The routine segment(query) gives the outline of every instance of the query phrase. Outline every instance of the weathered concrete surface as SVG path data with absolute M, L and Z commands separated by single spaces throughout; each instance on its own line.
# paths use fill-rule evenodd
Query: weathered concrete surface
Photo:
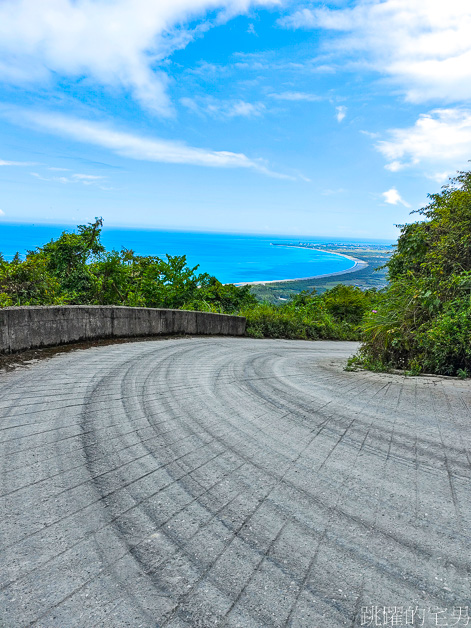
M 470 417 L 471 389 L 469 382 L 342 371 L 342 360 L 354 351 L 354 343 L 273 341 L 227 338 L 193 338 L 109 346 L 62 355 L 1 377 L 1 489 L 0 626 L 9 628 L 30 625 L 52 628 L 225 626 L 330 628 L 361 626 L 361 607 L 404 606 L 403 623 L 375 625 L 406 625 L 406 607 L 428 609 L 423 623 L 417 619 L 414 625 L 437 626 L 430 609 L 447 609 L 448 625 L 468 625 L 452 609 L 471 605 L 469 573 L 471 564 Z
M 244 336 L 246 323 L 244 317 L 180 310 L 110 306 L 32 306 L 30 307 L 11 307 L 0 309 L 0 353 L 5 353 L 47 346 L 53 346 L 90 339 L 180 334 Z

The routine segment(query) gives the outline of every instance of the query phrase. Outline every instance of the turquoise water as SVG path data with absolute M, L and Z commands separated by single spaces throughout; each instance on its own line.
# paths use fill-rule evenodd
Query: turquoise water
M 186 255 L 188 264 L 192 266 L 199 264 L 199 272 L 207 272 L 215 276 L 223 283 L 236 283 L 256 281 L 265 281 L 309 277 L 347 270 L 354 265 L 352 261 L 340 256 L 326 252 L 281 246 L 272 246 L 272 243 L 295 245 L 300 242 L 318 243 L 335 242 L 350 242 L 348 240 L 321 238 L 313 236 L 299 237 L 288 237 L 186 232 L 133 229 L 105 228 L 102 233 L 102 241 L 107 249 L 120 249 L 124 247 L 133 249 L 137 254 L 163 256 L 167 253 L 171 255 Z M 22 255 L 31 250 L 58 236 L 64 230 L 72 230 L 72 227 L 48 225 L 8 224 L 3 223 L 0 226 L 0 250 L 6 259 L 11 259 L 17 251 Z M 384 241 L 373 241 L 378 244 Z

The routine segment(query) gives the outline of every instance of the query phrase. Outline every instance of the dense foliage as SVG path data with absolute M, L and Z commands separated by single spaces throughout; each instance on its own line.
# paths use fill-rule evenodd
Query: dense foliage
M 118 305 L 192 309 L 231 313 L 257 302 L 247 286 L 239 288 L 233 285 L 224 285 L 207 273 L 197 274 L 197 266 L 192 268 L 187 265 L 185 256 L 166 256 L 165 260 L 158 257 L 136 255 L 132 250 L 106 251 L 100 240 L 102 220 L 97 218 L 93 224 L 79 226 L 76 232 L 63 232 L 60 237 L 33 251 L 28 252 L 25 260 L 21 260 L 18 254 L 9 262 L 0 257 L 0 306 L 70 304 Z
M 388 264 L 389 286 L 379 297 L 374 311 L 368 314 L 364 323 L 364 342 L 359 356 L 352 361 L 374 369 L 402 368 L 413 373 L 425 372 L 466 377 L 471 373 L 471 172 L 462 172 L 438 193 L 429 196 L 431 202 L 418 212 L 426 219 L 402 226 L 395 252 Z
M 366 312 L 370 311 L 377 294 L 375 290 L 365 291 L 355 287 L 340 284 L 318 296 L 315 291 L 309 293 L 305 292 L 294 296 L 282 305 L 263 303 L 248 308 L 241 312 L 247 319 L 247 333 L 254 337 L 358 340 L 361 332 L 361 322 Z

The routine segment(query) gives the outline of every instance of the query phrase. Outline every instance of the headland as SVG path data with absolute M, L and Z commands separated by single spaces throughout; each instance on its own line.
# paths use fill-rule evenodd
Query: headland
M 262 281 L 244 282 L 236 283 L 235 286 L 254 285 L 260 285 L 284 283 L 298 281 L 314 280 L 341 275 L 358 271 L 368 266 L 368 262 L 364 260 L 342 253 L 335 251 L 328 251 L 329 253 L 343 257 L 353 261 L 354 265 L 347 269 L 340 271 L 307 277 L 283 279 L 266 280 Z M 305 249 L 307 248 L 318 251 L 324 252 L 327 250 L 313 246 L 297 244 L 295 245 L 272 243 L 272 246 L 276 246 L 288 248 L 300 248 Z

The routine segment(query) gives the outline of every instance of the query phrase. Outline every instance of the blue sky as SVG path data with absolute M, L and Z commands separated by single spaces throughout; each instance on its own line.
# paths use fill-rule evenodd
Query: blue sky
M 374 238 L 396 238 L 395 224 L 411 220 L 409 212 L 426 204 L 428 192 L 436 192 L 457 170 L 467 168 L 471 153 L 471 5 L 468 0 L 368 0 L 321 2 L 226 0 L 3 0 L 0 6 L 0 221 L 78 224 L 102 215 L 107 225 L 247 233 Z

